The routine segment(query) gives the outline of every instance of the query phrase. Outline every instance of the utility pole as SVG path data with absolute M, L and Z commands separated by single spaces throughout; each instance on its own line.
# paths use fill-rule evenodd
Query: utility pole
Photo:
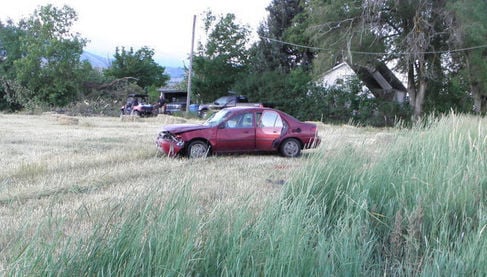
M 186 112 L 189 113 L 189 109 L 191 101 L 191 86 L 192 80 L 191 82 L 192 76 L 192 69 L 194 45 L 195 31 L 196 15 L 194 15 L 193 19 L 192 36 L 191 49 L 190 53 L 190 57 L 188 73 L 188 78 L 187 93 L 186 108 Z

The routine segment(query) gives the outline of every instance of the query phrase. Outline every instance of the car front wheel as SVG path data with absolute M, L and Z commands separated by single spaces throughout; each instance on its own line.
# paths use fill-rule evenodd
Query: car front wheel
M 301 152 L 301 146 L 300 142 L 296 139 L 292 138 L 290 138 L 281 143 L 279 150 L 280 154 L 286 157 L 296 157 L 300 156 Z
M 199 117 L 203 119 L 206 119 L 208 116 L 208 110 L 201 110 L 199 113 Z
M 189 158 L 206 158 L 209 152 L 209 146 L 206 142 L 199 140 L 197 140 L 192 142 L 188 145 L 187 154 Z

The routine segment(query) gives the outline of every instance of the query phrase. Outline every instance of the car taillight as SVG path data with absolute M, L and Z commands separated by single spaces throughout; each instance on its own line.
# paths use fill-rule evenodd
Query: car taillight
M 318 130 L 317 126 L 313 126 L 311 129 L 312 132 L 316 134 L 314 135 L 318 135 Z

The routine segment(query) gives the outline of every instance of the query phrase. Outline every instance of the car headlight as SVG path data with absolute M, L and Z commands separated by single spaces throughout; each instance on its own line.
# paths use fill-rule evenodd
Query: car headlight
M 173 134 L 167 131 L 161 131 L 158 136 L 159 139 L 162 139 L 167 140 L 179 147 L 183 147 L 184 145 L 184 140 L 179 136 Z

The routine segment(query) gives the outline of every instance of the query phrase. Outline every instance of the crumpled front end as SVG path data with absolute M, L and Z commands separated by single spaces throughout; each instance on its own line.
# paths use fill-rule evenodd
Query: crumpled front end
M 177 156 L 184 147 L 185 143 L 180 136 L 178 136 L 168 131 L 161 131 L 156 139 L 156 146 L 159 151 L 164 154 L 168 155 L 169 157 L 173 157 Z

